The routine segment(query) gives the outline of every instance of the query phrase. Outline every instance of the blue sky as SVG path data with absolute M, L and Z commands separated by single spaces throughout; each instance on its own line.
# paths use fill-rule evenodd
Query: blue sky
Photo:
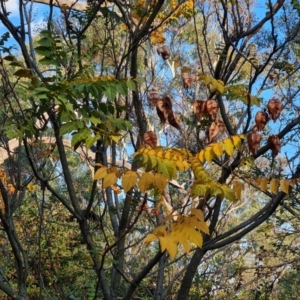
M 6 6 L 8 12 L 10 12 L 9 19 L 14 25 L 18 25 L 20 20 L 19 15 L 19 11 L 18 0 L 9 0 L 5 2 L 5 6 Z M 46 11 L 47 9 L 45 5 L 41 4 L 34 3 L 33 6 L 33 18 L 32 27 L 33 29 L 39 25 L 43 24 L 43 15 Z M 0 36 L 2 36 L 7 31 L 3 24 L 0 21 Z M 16 44 L 13 39 L 10 39 L 10 41 L 9 45 L 16 45 Z

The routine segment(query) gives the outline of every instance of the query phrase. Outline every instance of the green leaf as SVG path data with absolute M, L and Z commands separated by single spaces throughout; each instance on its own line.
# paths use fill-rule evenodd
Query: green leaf
M 30 69 L 20 69 L 16 71 L 13 75 L 24 78 L 31 78 L 33 77 L 32 70 Z
M 135 84 L 134 80 L 128 80 L 127 82 L 127 86 L 129 90 L 136 90 L 136 82 Z
M 113 83 L 107 82 L 105 86 L 105 89 L 104 93 L 107 98 L 112 101 L 113 100 L 115 99 L 117 92 L 116 85 Z
M 224 193 L 224 198 L 225 198 L 230 201 L 234 202 L 237 201 L 236 195 L 233 189 L 232 189 L 228 186 L 224 184 L 220 186 L 220 187 Z
M 91 134 L 90 130 L 86 128 L 83 129 L 73 135 L 71 143 L 72 147 L 73 146 L 82 141 L 85 141 Z
M 90 136 L 85 140 L 85 144 L 87 149 L 90 149 L 95 142 L 97 142 L 97 139 L 98 141 L 100 137 L 96 135 L 97 136 Z
M 117 92 L 121 95 L 126 96 L 128 92 L 128 88 L 126 82 L 120 82 L 120 83 L 116 85 Z
M 192 186 L 192 190 L 191 191 L 193 195 L 198 196 L 204 196 L 210 188 L 209 185 L 205 184 L 197 184 Z
M 101 124 L 102 123 L 100 119 L 94 116 L 92 116 L 89 118 L 90 122 L 91 122 L 96 125 L 99 124 Z
M 166 178 L 171 179 L 175 177 L 177 173 L 175 164 L 173 162 L 166 159 L 159 159 L 159 158 L 157 159 L 158 165 L 158 172 L 163 174 Z
M 60 127 L 59 131 L 59 135 L 61 136 L 65 134 L 71 133 L 73 131 L 78 129 L 78 124 L 74 122 L 69 122 L 71 123 L 64 124 Z

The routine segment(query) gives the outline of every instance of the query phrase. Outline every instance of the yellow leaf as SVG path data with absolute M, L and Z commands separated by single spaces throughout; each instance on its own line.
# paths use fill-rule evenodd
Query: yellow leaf
M 28 184 L 27 188 L 29 191 L 33 191 L 37 189 L 37 185 Z
M 175 163 L 177 168 L 180 172 L 184 172 L 185 166 L 183 162 L 181 161 L 175 161 Z
M 237 199 L 241 200 L 241 196 L 243 188 L 244 188 L 244 184 L 238 181 L 234 181 L 236 182 L 233 182 L 233 188 L 235 192 Z
M 118 143 L 120 138 L 120 136 L 114 135 L 110 135 L 110 137 L 114 142 Z
M 190 165 L 187 161 L 183 161 L 183 165 L 186 170 L 190 168 Z
M 123 177 L 122 178 L 122 186 L 126 194 L 136 183 L 137 181 L 137 173 L 133 171 L 127 171 Z
M 144 243 L 148 244 L 158 239 L 158 238 L 159 237 L 154 234 L 151 233 L 147 235 L 144 240 Z
M 170 238 L 168 238 L 167 241 L 167 245 L 166 249 L 168 252 L 171 260 L 174 259 L 177 253 L 177 243 L 174 239 Z
M 160 236 L 158 237 L 159 239 L 160 246 L 161 252 L 162 252 L 166 250 L 167 240 L 164 236 Z
M 209 235 L 210 233 L 209 234 L 209 229 L 206 223 L 207 222 L 196 222 L 195 225 L 196 228 L 201 231 Z
M 174 231 L 172 229 L 171 233 L 172 231 L 172 237 L 181 244 L 182 244 L 183 247 L 186 253 L 188 253 L 190 250 L 190 246 L 187 239 L 181 232 L 181 231 L 178 230 Z
M 104 178 L 103 183 L 103 188 L 106 188 L 111 186 L 115 184 L 117 180 L 117 177 L 115 173 L 111 173 L 107 174 Z
M 261 178 L 257 178 L 256 180 L 255 178 L 254 184 L 259 187 L 260 187 L 261 182 Z
M 223 153 L 223 144 L 221 143 L 217 143 L 213 146 L 213 150 L 214 152 L 218 157 L 222 155 Z
M 282 179 L 281 181 L 280 179 L 280 185 L 281 191 L 285 193 L 289 193 L 290 181 L 286 179 Z
M 238 136 L 232 136 L 231 138 L 233 141 L 234 146 L 239 149 L 240 149 L 241 145 L 241 138 Z
M 230 156 L 232 156 L 234 151 L 234 145 L 231 139 L 229 138 L 228 138 L 223 141 L 223 142 L 226 153 Z
M 202 222 L 204 222 L 204 215 L 202 211 L 202 210 L 194 208 L 192 208 L 191 211 L 191 215 L 193 215 L 197 217 L 197 219 L 201 221 Z
M 243 158 L 241 161 L 240 166 L 244 165 L 247 166 L 252 166 L 254 162 L 254 158 L 250 156 L 250 157 Z
M 154 183 L 155 178 L 153 173 L 143 173 L 140 179 L 139 180 L 138 185 L 142 193 L 146 192 L 149 189 L 150 185 Z
M 15 190 L 14 186 L 12 184 L 8 184 L 8 192 L 9 194 L 13 194 Z
M 264 192 L 267 190 L 268 178 L 262 178 L 260 182 L 260 189 Z
M 154 178 L 155 182 L 154 180 L 154 185 L 157 187 L 160 192 L 163 192 L 165 189 L 168 182 L 166 178 L 161 174 L 155 174 Z
M 173 157 L 173 155 L 171 151 L 166 151 L 164 157 L 166 158 L 164 159 L 168 159 L 171 160 Z
M 198 231 L 197 231 L 193 228 L 188 226 L 184 226 L 183 229 L 182 234 L 186 236 L 189 241 L 194 244 L 201 248 L 203 244 L 203 239 L 202 234 Z
M 167 232 L 166 230 L 166 226 L 164 225 L 162 226 L 157 227 L 153 230 L 153 234 L 155 234 L 159 237 L 160 236 L 165 236 Z
M 207 147 L 205 150 L 204 157 L 205 155 L 205 160 L 210 163 L 214 157 L 215 156 L 213 151 L 212 147 Z
M 154 31 L 151 33 L 150 38 L 151 41 L 153 45 L 157 45 L 164 44 L 166 39 L 165 38 L 163 34 L 163 30 L 160 26 L 160 28 L 158 28 Z
M 279 182 L 279 180 L 275 178 L 273 178 L 270 183 L 270 190 L 273 194 L 277 194 L 278 190 Z
M 107 174 L 107 167 L 102 167 L 100 168 L 99 168 L 96 172 L 94 176 L 94 180 L 99 180 L 104 178 Z
M 198 154 L 197 156 L 199 160 L 203 163 L 205 160 L 204 154 L 204 150 L 201 150 Z

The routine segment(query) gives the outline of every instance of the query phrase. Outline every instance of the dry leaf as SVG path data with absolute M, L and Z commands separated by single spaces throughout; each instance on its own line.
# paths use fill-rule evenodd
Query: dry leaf
M 258 130 L 258 131 L 262 131 L 263 130 L 265 126 L 268 121 L 268 114 L 266 112 L 260 111 L 256 113 L 255 120 L 256 126 Z
M 257 152 L 260 142 L 262 138 L 262 136 L 257 132 L 257 128 L 255 127 L 254 127 L 251 133 L 249 133 L 247 137 L 248 145 L 250 152 L 255 155 L 257 154 Z
M 160 94 L 157 90 L 151 89 L 153 90 L 149 90 L 147 94 L 147 98 L 150 106 L 152 108 L 156 106 L 157 102 L 160 98 Z
M 168 46 L 164 45 L 165 46 L 158 47 L 157 50 L 158 55 L 159 55 L 164 59 L 162 60 L 167 60 L 170 56 L 170 50 Z
M 221 119 L 218 119 L 217 124 L 219 128 L 220 132 L 224 133 L 226 131 L 226 127 L 224 123 Z
M 146 133 L 145 131 L 143 138 L 144 142 L 154 149 L 157 145 L 157 137 L 154 131 L 147 131 Z
M 180 128 L 180 121 L 178 116 L 172 111 L 171 111 L 168 116 L 168 120 L 169 124 L 179 130 Z
M 206 111 L 206 101 L 200 100 L 195 100 L 195 102 L 193 104 L 193 111 L 196 116 L 198 120 L 201 120 L 202 119 L 204 114 Z
M 172 103 L 170 98 L 166 96 L 162 99 L 160 99 L 158 100 L 156 105 L 157 111 L 157 113 L 160 119 L 161 123 L 163 123 L 164 124 L 168 118 L 169 115 L 172 110 Z
M 280 115 L 282 108 L 282 102 L 281 104 L 280 100 L 276 99 L 272 98 L 274 99 L 270 99 L 268 103 L 267 108 L 272 120 L 275 122 L 278 118 Z
M 273 135 L 269 136 L 267 144 L 270 148 L 272 151 L 273 156 L 275 156 L 280 152 L 281 148 L 281 143 L 279 137 L 276 135 Z
M 186 89 L 191 88 L 196 79 L 196 75 L 189 73 L 182 73 L 181 75 L 183 83 L 183 87 Z
M 215 122 L 212 122 L 208 129 L 208 133 L 207 131 L 208 137 L 208 142 L 210 142 L 215 138 L 218 136 L 219 132 L 220 132 L 219 127 Z
M 216 118 L 217 113 L 218 109 L 218 104 L 216 100 L 211 99 L 206 101 L 206 109 L 209 115 L 211 120 L 215 120 Z

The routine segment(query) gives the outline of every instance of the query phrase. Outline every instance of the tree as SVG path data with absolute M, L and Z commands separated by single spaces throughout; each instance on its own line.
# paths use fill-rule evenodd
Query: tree
M 291 209 L 286 197 L 297 189 L 299 173 L 298 150 L 299 118 L 298 113 L 299 73 L 298 58 L 299 4 L 283 1 L 269 2 L 255 15 L 257 7 L 249 1 L 238 3 L 223 1 L 157 1 L 153 2 L 123 1 L 78 3 L 36 0 L 47 5 L 46 24 L 34 37 L 32 25 L 34 2 L 19 1 L 19 25 L 15 26 L 10 20 L 5 2 L 1 3 L 0 18 L 8 33 L 3 34 L 0 42 L 2 86 L 1 94 L 1 128 L 2 166 L 0 182 L 1 200 L 0 215 L 3 259 L 1 263 L 0 288 L 8 297 L 18 299 L 57 297 L 76 300 L 82 296 L 91 299 L 168 299 L 187 299 L 204 291 L 208 299 L 221 291 L 222 280 L 215 285 L 201 277 L 201 267 L 205 266 L 204 258 L 222 247 L 240 252 L 231 245 L 257 228 L 275 214 L 280 205 L 286 210 Z M 7 42 L 9 35 L 18 45 L 19 53 L 14 52 Z M 251 199 L 245 200 L 251 189 L 260 205 L 255 206 Z M 58 232 L 67 239 L 63 232 L 68 233 L 70 237 L 66 244 L 54 235 Z M 201 279 L 205 291 L 191 289 L 193 284 L 200 286 Z M 71 270 L 76 273 L 71 284 L 67 273 Z M 281 146 L 286 153 L 279 160 Z M 262 169 L 261 158 L 269 163 Z M 90 284 L 82 283 L 84 277 L 89 278 Z M 213 270 L 215 265 L 206 265 Z

